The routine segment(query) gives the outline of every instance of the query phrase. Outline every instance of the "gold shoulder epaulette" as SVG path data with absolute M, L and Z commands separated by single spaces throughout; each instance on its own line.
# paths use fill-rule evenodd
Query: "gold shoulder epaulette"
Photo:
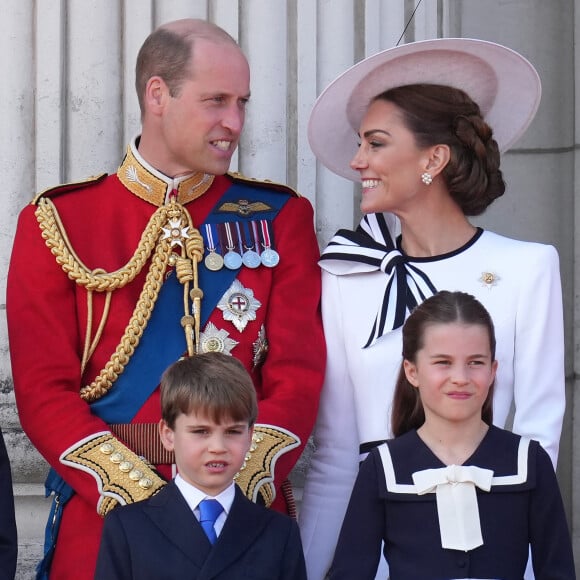
M 300 438 L 288 430 L 281 427 L 265 424 L 255 424 L 251 447 L 240 470 L 234 477 L 235 481 L 249 499 L 256 502 L 259 495 L 263 499 L 266 507 L 270 507 L 276 495 L 274 483 L 274 472 L 277 459 L 282 455 L 300 445 Z
M 37 194 L 31 202 L 33 205 L 37 205 L 39 200 L 44 197 L 52 197 L 58 195 L 84 187 L 94 185 L 100 182 L 109 175 L 106 172 L 99 175 L 88 177 L 87 179 L 76 182 L 62 184 L 48 188 Z
M 238 181 L 258 186 L 267 187 L 271 189 L 292 195 L 296 197 L 302 197 L 302 195 L 288 185 L 276 182 L 266 179 L 260 179 L 248 177 L 238 172 L 229 172 L 226 174 L 235 181 Z

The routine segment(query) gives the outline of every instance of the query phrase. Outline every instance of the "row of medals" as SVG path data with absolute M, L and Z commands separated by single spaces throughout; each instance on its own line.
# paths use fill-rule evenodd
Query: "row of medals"
M 270 247 L 264 247 L 264 249 L 259 253 L 252 249 L 246 248 L 242 255 L 231 248 L 227 248 L 227 252 L 223 256 L 213 249 L 209 249 L 209 254 L 205 257 L 204 262 L 208 270 L 213 271 L 218 271 L 225 267 L 231 270 L 236 270 L 244 266 L 253 269 L 257 268 L 261 265 L 272 268 L 278 265 L 280 258 L 278 252 Z

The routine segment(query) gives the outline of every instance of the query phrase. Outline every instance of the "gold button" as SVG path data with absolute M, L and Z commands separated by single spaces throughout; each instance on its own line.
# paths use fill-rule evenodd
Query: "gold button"
M 133 469 L 133 465 L 134 464 L 129 461 L 123 461 L 119 464 L 119 468 L 122 472 L 126 473 L 128 473 Z
M 144 477 L 139 480 L 138 485 L 142 488 L 146 490 L 151 488 L 153 485 L 153 481 L 146 477 Z
M 141 470 L 137 469 L 132 469 L 129 473 L 129 477 L 131 480 L 136 481 L 140 480 L 143 476 L 143 474 Z
M 117 451 L 110 455 L 110 461 L 116 464 L 117 464 L 121 463 L 124 459 L 124 458 L 123 454 Z
M 105 443 L 100 446 L 100 450 L 102 454 L 110 455 L 114 450 L 114 446 L 110 443 Z

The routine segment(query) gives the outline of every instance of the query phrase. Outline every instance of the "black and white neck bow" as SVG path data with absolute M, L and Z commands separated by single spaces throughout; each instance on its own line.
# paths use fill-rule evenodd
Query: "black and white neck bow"
M 335 275 L 344 275 L 368 272 L 379 270 L 385 273 L 385 292 L 365 348 L 373 344 L 379 338 L 390 331 L 402 326 L 410 312 L 420 303 L 437 292 L 427 275 L 411 264 L 396 246 L 391 236 L 384 214 L 370 214 L 365 216 L 355 231 L 343 229 L 336 233 L 322 253 L 320 261 L 320 267 Z

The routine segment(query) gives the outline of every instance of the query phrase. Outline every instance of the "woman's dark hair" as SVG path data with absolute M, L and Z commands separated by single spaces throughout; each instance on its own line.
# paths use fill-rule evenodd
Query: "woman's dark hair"
M 442 174 L 451 196 L 467 216 L 480 215 L 493 201 L 505 192 L 505 184 L 500 167 L 500 153 L 490 127 L 483 119 L 479 106 L 462 90 L 448 86 L 432 84 L 415 84 L 394 88 L 378 95 L 372 101 L 389 101 L 401 109 L 406 127 L 414 134 L 417 146 L 423 148 L 439 144 L 448 145 L 450 149 L 450 160 Z
M 482 326 L 488 331 L 491 360 L 495 361 L 496 342 L 493 322 L 490 315 L 483 305 L 471 295 L 463 292 L 441 291 L 417 306 L 403 325 L 403 358 L 415 364 L 418 351 L 423 348 L 426 329 L 431 325 L 457 323 Z M 425 415 L 418 389 L 407 380 L 403 364 L 401 364 L 394 395 L 391 423 L 394 436 L 399 436 L 413 429 L 417 429 L 425 422 Z M 491 386 L 482 408 L 482 420 L 491 425 L 493 417 L 492 412 L 494 382 Z

